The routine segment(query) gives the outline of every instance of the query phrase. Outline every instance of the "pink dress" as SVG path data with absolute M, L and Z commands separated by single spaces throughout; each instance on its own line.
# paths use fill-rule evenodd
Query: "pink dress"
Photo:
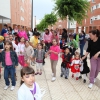
M 60 48 L 57 44 L 56 46 L 51 46 L 50 49 L 51 50 L 55 52 L 61 53 L 60 52 Z M 50 53 L 50 59 L 53 60 L 57 61 L 58 59 L 58 54 Z
M 24 31 L 20 31 L 18 34 L 19 37 L 21 37 L 19 38 L 24 37 L 25 40 L 28 40 L 28 37 L 26 32 Z

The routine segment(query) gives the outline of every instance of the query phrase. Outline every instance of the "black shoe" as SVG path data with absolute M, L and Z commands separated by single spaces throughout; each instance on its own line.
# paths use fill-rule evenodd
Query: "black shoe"
M 63 77 L 62 73 L 60 76 L 61 77 Z
M 84 78 L 83 83 L 86 83 L 86 80 Z
M 68 79 L 67 75 L 65 78 L 66 79 Z
M 79 79 L 82 79 L 82 76 L 79 76 Z

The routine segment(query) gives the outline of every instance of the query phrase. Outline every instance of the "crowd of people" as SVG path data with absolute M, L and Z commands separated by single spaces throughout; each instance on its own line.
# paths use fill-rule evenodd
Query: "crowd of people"
M 87 40 L 86 35 L 84 31 L 80 33 L 70 34 L 68 34 L 66 29 L 62 29 L 62 36 L 60 36 L 59 31 L 59 29 L 53 30 L 45 29 L 44 33 L 40 34 L 37 29 L 36 27 L 33 32 L 33 29 L 27 30 L 22 26 L 21 25 L 19 29 L 17 25 L 13 29 L 5 24 L 4 27 L 1 32 L 0 39 L 0 78 L 1 76 L 1 68 L 4 67 L 4 75 L 5 85 L 7 85 L 3 88 L 6 90 L 9 88 L 10 84 L 9 77 L 11 80 L 12 84 L 11 91 L 13 91 L 15 87 L 17 78 L 16 77 L 16 67 L 20 65 L 21 67 L 21 85 L 18 91 L 18 100 L 34 100 L 41 100 L 42 95 L 38 84 L 35 82 L 34 75 L 42 75 L 43 67 L 44 64 L 46 63 L 45 60 L 48 56 L 50 56 L 51 68 L 52 74 L 52 78 L 51 80 L 52 82 L 56 81 L 56 69 L 57 63 L 59 59 L 59 54 L 62 59 L 61 68 L 61 74 L 59 73 L 61 77 L 65 76 L 65 80 L 69 78 L 69 74 L 71 71 L 73 79 L 75 77 L 76 80 L 81 79 L 83 76 L 83 82 L 86 83 L 86 78 L 88 73 L 90 72 L 90 78 L 89 76 L 90 83 L 88 87 L 91 88 L 96 81 L 96 77 L 97 77 L 100 70 L 100 45 L 99 47 L 100 39 L 100 31 L 98 30 L 93 30 L 89 32 L 89 34 L 90 38 Z M 87 57 L 90 52 L 90 62 L 91 66 L 89 69 L 87 62 Z M 84 46 L 86 42 L 87 41 L 88 43 L 88 47 L 85 54 L 84 53 Z M 36 71 L 31 67 L 29 66 L 34 66 L 36 63 Z M 76 49 L 80 48 L 80 52 Z

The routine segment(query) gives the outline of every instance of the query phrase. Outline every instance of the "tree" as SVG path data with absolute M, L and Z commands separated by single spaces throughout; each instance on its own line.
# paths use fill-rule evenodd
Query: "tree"
M 48 25 L 45 20 L 46 19 L 42 19 L 38 25 L 36 26 L 39 31 L 44 31 L 44 28 L 45 30 L 48 26 Z
M 53 0 L 55 1 L 55 5 L 54 10 L 55 11 L 58 13 L 56 14 L 60 16 L 59 17 L 63 19 L 67 17 L 65 16 L 68 16 L 69 20 L 74 20 L 78 22 L 80 24 L 81 24 L 83 19 L 87 16 L 87 11 L 88 11 L 90 6 L 88 0 Z
M 57 18 L 55 14 L 53 13 L 49 14 L 46 14 L 44 17 L 44 18 L 48 25 L 50 25 L 55 24 L 55 23 L 57 20 Z
M 56 24 L 55 23 L 57 20 L 57 18 L 55 14 L 53 13 L 49 14 L 46 14 L 44 17 L 37 26 L 37 28 L 39 31 L 43 31 L 44 29 L 48 28 L 49 24 L 50 25 Z

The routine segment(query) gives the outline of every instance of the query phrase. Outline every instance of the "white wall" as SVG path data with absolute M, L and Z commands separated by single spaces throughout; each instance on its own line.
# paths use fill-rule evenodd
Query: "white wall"
M 10 0 L 0 0 L 0 16 L 3 16 L 11 19 L 11 15 L 10 6 Z

